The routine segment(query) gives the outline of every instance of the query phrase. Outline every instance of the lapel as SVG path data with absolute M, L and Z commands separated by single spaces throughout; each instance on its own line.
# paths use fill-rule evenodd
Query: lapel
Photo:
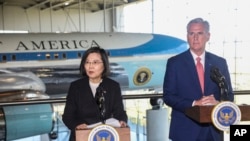
M 186 53 L 185 58 L 186 59 L 184 59 L 187 65 L 187 69 L 190 73 L 188 74 L 191 74 L 191 78 L 192 78 L 191 82 L 194 82 L 196 86 L 196 87 L 200 87 L 200 91 L 202 91 L 200 85 L 198 75 L 196 69 L 195 63 L 191 53 L 189 49 Z
M 212 57 L 209 53 L 205 52 L 205 62 L 204 67 L 205 65 L 204 80 L 204 95 L 210 95 L 209 90 L 210 86 L 211 88 L 212 82 L 210 78 L 210 73 L 212 61 L 213 58 L 210 57 Z M 185 60 L 184 58 L 186 65 L 187 63 L 187 69 L 190 73 L 193 80 L 190 82 L 194 82 L 195 83 L 195 87 L 200 87 L 200 85 L 198 75 L 196 69 L 195 63 L 191 54 L 190 51 L 187 51 L 185 54 Z M 200 90 L 201 92 L 201 87 Z
M 205 95 L 208 90 L 211 84 L 210 77 L 211 62 L 211 55 L 210 57 L 209 53 L 205 53 L 205 82 L 204 83 L 205 87 L 205 91 L 204 89 L 205 93 L 204 91 Z

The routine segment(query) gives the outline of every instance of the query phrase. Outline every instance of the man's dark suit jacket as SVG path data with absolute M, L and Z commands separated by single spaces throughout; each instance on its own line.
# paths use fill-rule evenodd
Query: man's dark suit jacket
M 163 88 L 163 95 L 164 101 L 168 106 L 172 107 L 171 120 L 169 137 L 174 141 L 196 141 L 200 132 L 205 132 L 209 131 L 214 141 L 221 141 L 219 136 L 221 136 L 219 131 L 211 124 L 206 124 L 202 125 L 192 120 L 188 117 L 184 113 L 186 109 L 192 107 L 193 100 L 198 100 L 203 96 L 198 77 L 193 57 L 192 56 L 190 50 L 188 50 L 180 54 L 169 59 L 167 63 L 164 81 Z M 213 82 L 210 78 L 210 69 L 214 66 L 219 68 L 220 72 L 224 75 L 229 87 L 229 100 L 232 101 L 234 100 L 230 78 L 227 64 L 225 59 L 205 51 L 205 86 L 204 95 L 206 96 L 214 94 L 216 100 L 220 101 L 220 89 L 217 84 Z
M 70 141 L 74 141 L 75 135 L 75 129 L 77 125 L 84 123 L 90 125 L 88 124 L 93 124 L 101 121 L 100 118 L 100 111 L 95 99 L 93 95 L 89 84 L 89 80 L 88 77 L 86 77 L 75 81 L 71 83 L 66 100 L 66 103 L 63 116 L 62 117 L 63 121 L 65 124 L 71 131 Z M 105 98 L 106 118 L 111 118 L 111 117 L 115 118 L 120 121 L 124 121 L 127 122 L 127 116 L 123 105 L 121 91 L 119 83 L 113 80 L 108 78 L 104 78 L 102 81 L 102 86 L 105 91 L 106 89 L 106 92 L 104 96 Z

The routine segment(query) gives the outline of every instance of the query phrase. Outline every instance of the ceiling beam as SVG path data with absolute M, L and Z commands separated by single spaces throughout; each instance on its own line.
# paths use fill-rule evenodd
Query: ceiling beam
M 45 1 L 38 3 L 30 7 L 26 8 L 26 10 L 28 10 L 36 7 L 40 7 L 40 6 L 45 4 L 46 3 L 50 2 L 50 0 L 45 0 Z

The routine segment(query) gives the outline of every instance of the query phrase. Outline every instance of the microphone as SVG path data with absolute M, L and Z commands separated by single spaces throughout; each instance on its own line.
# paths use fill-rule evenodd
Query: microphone
M 106 92 L 101 85 L 102 84 L 100 84 L 97 89 L 96 92 L 96 101 L 100 111 L 100 118 L 103 124 L 105 124 L 105 116 L 106 112 L 105 103 L 105 99 L 104 95 Z
M 219 87 L 223 87 L 225 81 L 225 77 L 221 74 L 218 68 L 214 66 L 212 66 L 210 72 L 210 77 L 213 81 L 219 85 Z
M 210 72 L 210 77 L 221 89 L 221 100 L 228 100 L 228 86 L 225 78 L 224 75 L 222 75 L 218 68 L 214 66 L 212 66 Z

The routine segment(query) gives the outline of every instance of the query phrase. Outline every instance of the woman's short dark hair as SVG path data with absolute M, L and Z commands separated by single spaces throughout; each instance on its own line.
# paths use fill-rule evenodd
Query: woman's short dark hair
M 99 53 L 101 55 L 101 59 L 103 63 L 104 67 L 104 71 L 102 73 L 102 78 L 105 77 L 107 77 L 109 75 L 110 71 L 108 56 L 107 52 L 102 48 L 100 47 L 92 47 L 90 48 L 84 52 L 84 53 L 81 60 L 80 66 L 79 70 L 80 68 L 80 74 L 83 76 L 87 76 L 86 71 L 84 65 L 89 54 L 92 53 Z

